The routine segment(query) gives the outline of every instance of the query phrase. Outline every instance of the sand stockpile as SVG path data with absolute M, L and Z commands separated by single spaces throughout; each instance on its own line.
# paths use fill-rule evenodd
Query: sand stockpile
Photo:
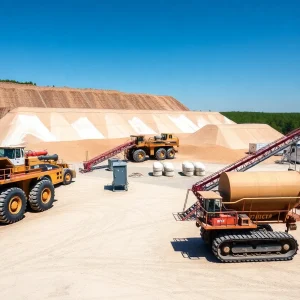
M 164 132 L 168 132 L 176 134 L 191 134 L 196 132 L 206 123 L 213 124 L 228 123 L 232 122 L 218 113 L 209 113 L 185 111 L 149 111 L 127 110 L 107 110 L 85 109 L 61 109 L 39 108 L 18 108 L 11 111 L 3 117 L 0 121 L 1 130 L 0 135 L 0 141 L 2 146 L 20 145 L 29 142 L 62 142 L 67 141 L 112 139 L 127 138 L 132 134 L 156 135 Z
M 37 150 L 46 150 L 52 154 L 58 154 L 61 159 L 71 162 L 81 162 L 87 159 L 89 159 L 98 155 L 123 143 L 129 139 L 121 139 L 97 140 L 84 140 L 64 142 L 41 142 L 37 143 L 31 139 L 26 144 L 26 149 Z M 197 146 L 181 145 L 179 148 L 179 153 L 176 154 L 176 161 L 187 160 L 199 160 L 207 162 L 224 163 L 231 163 L 245 156 L 244 150 L 232 150 L 218 146 Z M 121 153 L 118 156 L 123 159 L 123 154 Z
M 133 94 L 107 90 L 85 89 L 60 88 L 48 87 L 40 87 L 28 85 L 23 85 L 8 83 L 0 83 L 0 107 L 13 109 L 19 107 L 34 107 L 57 108 L 83 108 L 106 109 L 121 109 L 144 110 L 173 110 L 188 111 L 188 108 L 172 97 L 168 96 L 159 96 L 143 94 Z
M 94 157 L 123 143 L 128 140 L 128 138 L 124 139 L 88 140 L 84 140 L 64 142 L 37 142 L 30 138 L 26 144 L 26 148 L 32 150 L 46 150 L 52 154 L 58 154 L 60 159 L 69 162 L 76 163 L 80 163 L 86 160 Z M 246 155 L 244 150 L 233 150 L 219 146 L 211 145 L 193 146 L 181 144 L 179 148 L 179 151 L 176 155 L 176 160 L 173 162 L 179 162 L 187 160 L 201 161 L 205 163 L 211 162 L 225 164 L 230 164 L 242 158 Z M 261 163 L 264 164 L 273 163 L 277 158 L 271 158 Z M 117 155 L 120 159 L 124 159 L 123 152 Z
M 215 125 L 211 124 L 205 126 L 196 132 L 190 135 L 182 141 L 184 143 L 188 145 L 192 145 L 196 146 L 203 145 L 215 145 L 220 146 L 231 149 L 249 149 L 249 143 L 269 143 L 281 137 L 283 135 L 268 125 L 264 124 L 227 124 Z

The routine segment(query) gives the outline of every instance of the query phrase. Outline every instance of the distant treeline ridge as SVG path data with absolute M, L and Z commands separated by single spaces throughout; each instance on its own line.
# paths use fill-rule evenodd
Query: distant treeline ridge
M 35 85 L 37 84 L 31 81 L 27 82 L 26 80 L 26 82 L 22 82 L 14 80 L 4 79 L 0 79 L 0 82 L 14 83 L 19 84 L 24 84 L 37 86 Z
M 295 129 L 300 127 L 300 113 L 273 113 L 251 112 L 242 112 L 236 111 L 238 112 L 219 112 L 228 118 L 233 121 L 239 124 L 248 123 L 254 123 L 267 124 L 283 134 L 286 134 Z

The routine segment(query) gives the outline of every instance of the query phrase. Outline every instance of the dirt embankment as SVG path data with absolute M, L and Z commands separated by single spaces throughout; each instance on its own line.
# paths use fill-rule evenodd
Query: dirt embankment
M 133 94 L 115 91 L 106 90 L 86 89 L 63 88 L 47 87 L 40 87 L 28 85 L 22 85 L 7 83 L 0 83 L 0 107 L 12 109 L 19 107 L 35 107 L 58 108 L 83 108 L 106 109 L 118 109 L 153 110 L 181 110 L 188 111 L 189 109 L 174 98 L 170 96 L 159 96 L 144 94 Z

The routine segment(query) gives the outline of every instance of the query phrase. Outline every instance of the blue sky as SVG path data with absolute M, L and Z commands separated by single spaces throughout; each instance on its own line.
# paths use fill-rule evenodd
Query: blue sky
M 110 89 L 131 92 L 165 95 L 172 95 L 193 110 L 228 111 L 232 110 L 249 111 L 289 111 L 300 112 L 300 1 L 246 1 L 216 1 L 212 0 L 158 1 L 117 0 L 101 1 L 0 1 L 0 78 L 24 81 L 31 80 L 42 86 L 48 85 L 90 88 Z

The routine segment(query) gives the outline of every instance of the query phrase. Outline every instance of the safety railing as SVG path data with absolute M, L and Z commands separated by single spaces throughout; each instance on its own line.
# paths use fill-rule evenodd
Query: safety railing
M 0 169 L 0 180 L 8 180 L 10 179 L 12 174 L 13 174 L 12 168 L 7 168 L 3 169 Z

